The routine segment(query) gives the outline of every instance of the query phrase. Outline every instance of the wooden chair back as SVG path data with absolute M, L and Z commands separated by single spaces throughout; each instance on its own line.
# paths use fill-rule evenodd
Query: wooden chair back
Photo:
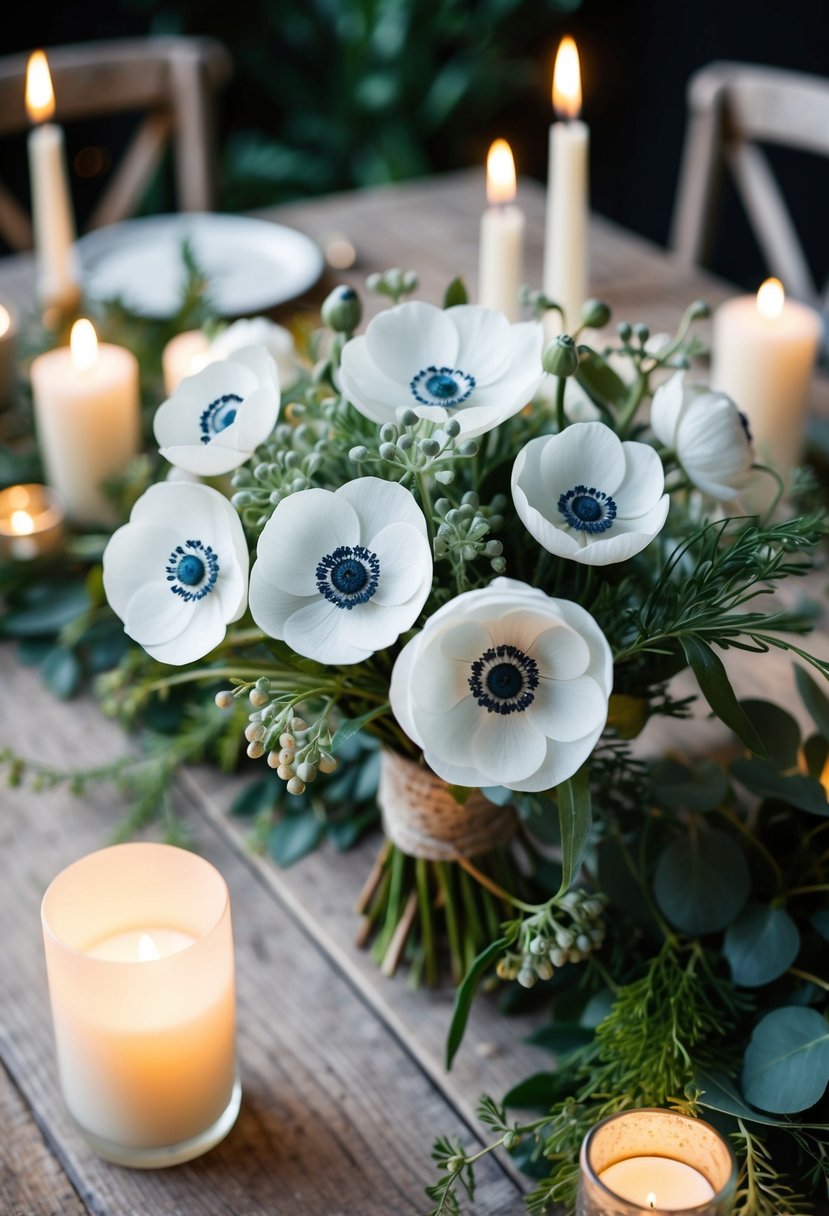
M 124 39 L 45 48 L 55 95 L 54 122 L 61 123 L 133 111 L 140 118 L 83 230 L 121 221 L 133 215 L 167 152 L 172 150 L 177 209 L 200 211 L 215 209 L 218 183 L 215 99 L 232 74 L 232 60 L 225 46 L 211 38 L 191 36 L 168 36 Z M 0 58 L 0 137 L 14 135 L 31 127 L 25 104 L 26 54 Z M 32 247 L 32 228 L 29 216 L 9 188 L 0 181 L 0 235 L 15 251 Z
M 669 243 L 684 265 L 707 265 L 711 256 L 726 168 L 730 173 L 770 272 L 784 283 L 787 293 L 820 309 L 829 304 L 829 296 L 815 280 L 790 211 L 761 144 L 786 146 L 829 157 L 829 79 L 780 69 L 722 61 L 703 67 L 691 77 L 688 87 L 688 122 Z

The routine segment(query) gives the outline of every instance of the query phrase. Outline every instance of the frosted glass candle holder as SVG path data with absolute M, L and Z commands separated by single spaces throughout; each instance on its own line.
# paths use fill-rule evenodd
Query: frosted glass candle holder
M 182 848 L 153 843 L 130 843 L 102 849 L 71 864 L 52 881 L 42 901 L 42 924 L 59 1075 L 65 1102 L 82 1135 L 98 1155 L 118 1164 L 145 1169 L 171 1165 L 198 1157 L 219 1142 L 234 1124 L 242 1096 L 236 1067 L 234 958 L 229 897 L 225 880 L 207 860 Z
M 599 1122 L 583 1140 L 580 1157 L 580 1182 L 576 1216 L 656 1216 L 660 1213 L 678 1213 L 682 1216 L 725 1216 L 732 1210 L 736 1183 L 736 1160 L 728 1143 L 708 1122 L 663 1109 L 646 1108 L 623 1112 Z

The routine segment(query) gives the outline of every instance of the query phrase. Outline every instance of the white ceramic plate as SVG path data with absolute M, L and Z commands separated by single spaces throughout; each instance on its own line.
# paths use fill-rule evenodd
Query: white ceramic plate
M 179 309 L 186 273 L 182 254 L 183 242 L 189 240 L 196 263 L 208 277 L 211 301 L 219 315 L 230 318 L 248 315 L 276 306 L 303 293 L 319 279 L 323 269 L 323 254 L 312 240 L 296 230 L 264 220 L 219 213 L 179 213 L 138 218 L 94 230 L 76 241 L 86 296 L 98 302 L 117 298 L 131 311 L 141 316 L 160 319 L 174 316 Z

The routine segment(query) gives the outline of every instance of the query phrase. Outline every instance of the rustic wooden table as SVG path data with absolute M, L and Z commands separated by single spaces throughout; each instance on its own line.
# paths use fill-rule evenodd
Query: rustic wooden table
M 530 1014 L 507 1018 L 484 997 L 474 1003 L 469 1029 L 451 1074 L 442 1062 L 453 992 L 410 990 L 404 973 L 387 979 L 355 944 L 355 900 L 377 847 L 377 839 L 343 855 L 323 849 L 285 871 L 250 850 L 243 825 L 226 814 L 239 781 L 194 768 L 177 781 L 176 802 L 198 848 L 225 874 L 231 893 L 238 971 L 238 1040 L 244 1097 L 238 1122 L 223 1144 L 193 1163 L 161 1171 L 130 1171 L 102 1162 L 85 1147 L 66 1114 L 57 1083 L 39 918 L 40 899 L 51 878 L 70 861 L 108 843 L 122 812 L 110 792 L 96 787 L 81 801 L 67 792 L 4 791 L 0 829 L 0 921 L 5 959 L 0 988 L 0 1210 L 4 1216 L 220 1216 L 403 1216 L 427 1211 L 424 1187 L 436 1179 L 429 1153 L 436 1134 L 458 1135 L 470 1146 L 482 1138 L 474 1107 L 484 1091 L 498 1098 L 517 1080 L 549 1065 L 549 1056 L 524 1041 L 536 1022 Z M 330 272 L 302 304 L 313 310 L 335 282 L 349 281 L 362 288 L 366 273 L 396 265 L 419 271 L 422 298 L 439 300 L 447 281 L 460 272 L 475 297 L 478 220 L 484 201 L 483 179 L 477 172 L 290 205 L 265 213 L 322 241 L 343 232 L 357 248 L 358 260 L 350 272 Z M 0 648 L 0 744 L 65 768 L 101 764 L 122 755 L 129 744 L 88 697 L 58 704 L 7 646 Z M 612 304 L 615 320 L 646 321 L 653 331 L 673 328 L 688 302 L 700 295 L 715 304 L 734 290 L 708 276 L 681 272 L 664 252 L 598 218 L 591 231 L 591 291 Z M 489 1160 L 481 1170 L 475 1212 L 520 1216 L 526 1184 L 505 1160 Z M 790 664 L 772 655 L 737 667 L 738 691 L 751 696 L 770 689 L 794 702 Z M 527 280 L 539 284 L 542 252 L 543 190 L 529 181 L 518 194 L 528 218 Z M 31 260 L 23 257 L 0 267 L 0 293 L 31 299 Z M 705 746 L 709 729 L 701 714 L 694 733 L 685 723 L 681 736 L 642 736 L 645 748 Z M 829 419 L 829 384 L 817 381 L 812 404 L 815 418 Z

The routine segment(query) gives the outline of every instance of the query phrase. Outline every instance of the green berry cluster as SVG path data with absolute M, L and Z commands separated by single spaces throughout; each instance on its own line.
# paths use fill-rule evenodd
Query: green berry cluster
M 490 559 L 490 565 L 494 573 L 503 574 L 506 569 L 502 542 L 491 537 L 490 533 L 500 530 L 503 525 L 503 510 L 506 505 L 506 497 L 502 494 L 497 494 L 488 508 L 481 508 L 479 496 L 472 491 L 463 495 L 459 506 L 455 506 L 446 498 L 440 498 L 434 504 L 435 515 L 439 521 L 434 543 L 434 559 L 450 558 L 455 564 L 472 561 L 482 555 Z
M 607 901 L 603 895 L 572 889 L 544 906 L 521 923 L 516 943 L 497 961 L 496 972 L 501 979 L 516 980 L 525 988 L 531 988 L 540 980 L 550 980 L 558 968 L 583 961 L 603 944 L 605 933 L 603 917 Z

